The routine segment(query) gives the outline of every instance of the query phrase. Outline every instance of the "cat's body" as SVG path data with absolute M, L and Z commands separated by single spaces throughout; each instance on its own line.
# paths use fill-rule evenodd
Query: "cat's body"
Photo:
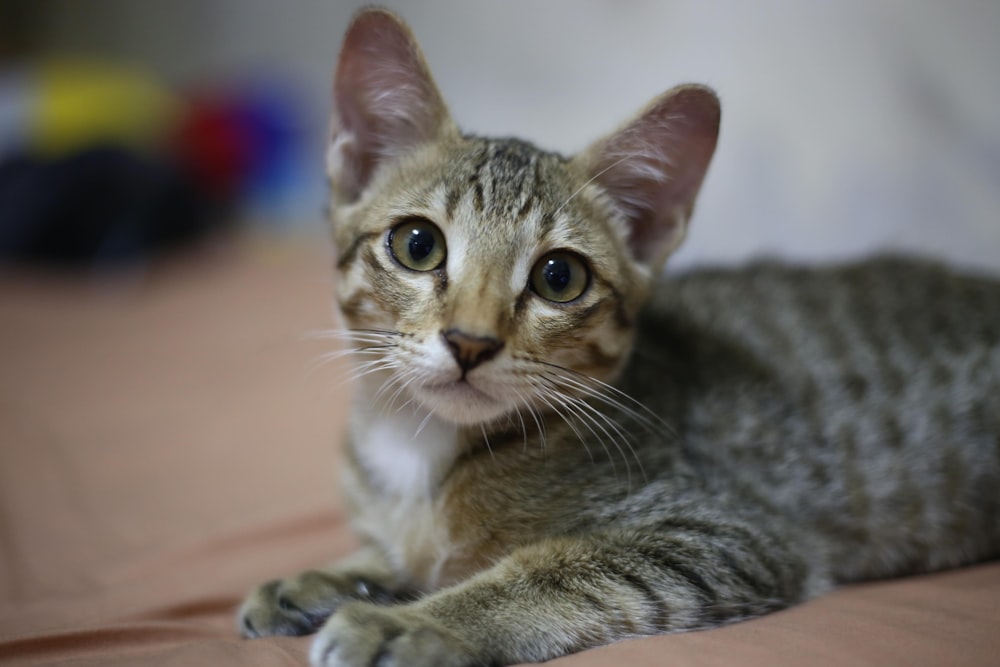
M 797 534 L 813 534 L 824 549 L 829 578 L 841 582 L 945 568 L 998 554 L 1000 521 L 1000 286 L 994 281 L 954 275 L 941 266 L 909 260 L 887 258 L 823 269 L 757 264 L 741 270 L 700 271 L 665 284 L 649 305 L 633 365 L 639 378 L 626 373 L 625 391 L 640 391 L 658 376 L 674 379 L 645 399 L 679 431 L 699 481 L 714 480 L 710 493 L 736 492 L 737 503 L 748 505 L 755 494 L 766 508 L 789 519 Z
M 721 512 L 720 499 L 732 495 L 732 511 L 782 515 L 796 534 L 813 539 L 811 558 L 826 584 L 941 569 L 996 555 L 1000 538 L 1000 287 L 990 280 L 958 276 L 935 264 L 886 258 L 820 270 L 761 263 L 738 270 L 704 270 L 664 280 L 641 316 L 638 341 L 618 386 L 665 422 L 660 426 L 640 408 L 638 421 L 605 404 L 602 411 L 628 432 L 622 435 L 607 422 L 576 423 L 579 436 L 563 421 L 550 422 L 544 439 L 529 415 L 500 423 L 484 436 L 478 427 L 460 428 L 430 420 L 419 429 L 426 413 L 409 408 L 373 417 L 381 433 L 358 433 L 349 449 L 352 504 L 361 531 L 382 545 L 407 584 L 428 591 L 460 581 L 517 546 L 560 534 L 580 534 L 607 523 L 622 528 L 678 512 L 667 509 L 673 501 L 699 514 Z M 425 464 L 436 449 L 464 454 L 459 467 L 450 459 L 435 473 L 432 466 L 400 461 L 408 455 Z
M 262 585 L 240 610 L 247 635 L 304 633 L 323 627 L 312 652 L 317 665 L 500 664 L 544 659 L 630 636 L 709 627 L 788 606 L 848 581 L 940 569 L 1000 555 L 1000 284 L 918 262 L 888 259 L 822 270 L 766 264 L 656 279 L 662 261 L 679 243 L 715 142 L 719 107 L 707 89 L 686 86 L 667 93 L 622 129 L 571 160 L 517 141 L 473 138 L 455 131 L 412 39 L 397 19 L 377 10 L 361 14 L 347 36 L 336 80 L 337 117 L 330 161 L 340 306 L 359 379 L 346 457 L 348 505 L 367 547 L 332 568 Z

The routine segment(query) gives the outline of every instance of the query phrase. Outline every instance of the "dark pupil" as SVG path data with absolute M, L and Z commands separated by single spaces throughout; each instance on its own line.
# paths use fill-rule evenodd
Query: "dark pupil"
M 543 269 L 543 275 L 546 282 L 551 289 L 556 292 L 560 292 L 564 290 L 570 282 L 571 274 L 570 265 L 565 260 L 557 259 L 550 259 L 546 263 Z
M 409 253 L 412 259 L 419 262 L 423 260 L 430 255 L 434 248 L 435 242 L 433 235 L 425 230 L 417 229 L 411 230 L 408 246 Z

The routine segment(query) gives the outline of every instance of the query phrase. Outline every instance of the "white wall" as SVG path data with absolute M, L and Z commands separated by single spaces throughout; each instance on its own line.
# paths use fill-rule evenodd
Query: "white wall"
M 683 80 L 715 86 L 724 103 L 721 142 L 687 243 L 673 264 L 738 259 L 765 252 L 803 258 L 852 256 L 887 248 L 914 250 L 972 265 L 1000 268 L 1000 3 L 995 0 L 939 2 L 911 0 L 760 0 L 756 1 L 568 0 L 477 2 L 457 0 L 386 1 L 412 24 L 456 119 L 465 129 L 483 134 L 516 134 L 568 153 L 618 124 L 655 94 Z M 86 41 L 88 16 L 116 25 L 115 37 L 104 48 L 143 59 L 180 81 L 267 69 L 294 72 L 324 105 L 341 33 L 360 2 L 247 0 L 174 1 L 92 0 L 65 4 L 55 30 L 67 40 Z

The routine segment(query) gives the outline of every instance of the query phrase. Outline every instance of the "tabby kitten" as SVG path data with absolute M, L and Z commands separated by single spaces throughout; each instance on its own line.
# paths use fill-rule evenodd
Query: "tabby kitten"
M 336 72 L 329 170 L 343 335 L 356 358 L 357 389 L 346 458 L 346 498 L 366 547 L 342 563 L 262 585 L 245 601 L 238 618 L 245 636 L 318 633 L 311 655 L 315 665 L 492 665 L 543 660 L 629 637 L 712 627 L 776 610 L 826 592 L 841 582 L 954 567 L 1000 553 L 1000 283 L 955 275 L 933 265 L 894 259 L 813 271 L 764 263 L 733 271 L 702 271 L 669 280 L 657 278 L 664 260 L 680 243 L 716 142 L 720 106 L 709 88 L 682 85 L 658 97 L 625 126 L 570 159 L 513 139 L 488 139 L 462 134 L 452 122 L 410 32 L 395 16 L 378 9 L 360 12 L 347 33 Z

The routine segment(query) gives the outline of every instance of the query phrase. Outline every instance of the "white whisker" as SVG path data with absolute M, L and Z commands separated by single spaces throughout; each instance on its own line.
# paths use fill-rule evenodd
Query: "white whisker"
M 543 454 L 546 450 L 546 438 L 547 434 L 544 425 L 544 420 L 542 420 L 538 412 L 524 396 L 518 390 L 513 390 L 521 404 L 528 410 L 529 414 L 534 422 L 538 433 L 540 448 Z M 525 434 L 525 439 L 528 437 Z
M 315 330 L 308 332 L 302 337 L 305 339 L 317 339 L 321 340 L 330 339 L 355 339 L 364 338 L 384 341 L 403 336 L 400 332 L 386 330 L 372 329 L 344 329 L 338 328 L 334 329 Z
M 418 375 L 417 371 L 411 368 L 406 368 L 401 372 L 392 376 L 374 395 L 373 400 L 379 402 L 393 385 L 398 385 L 392 395 L 385 401 L 386 409 L 390 411 L 400 412 L 407 403 L 393 410 L 393 406 L 401 394 L 406 390 L 409 385 L 417 379 Z
M 612 468 L 612 473 L 617 477 L 617 470 L 614 457 L 608 447 L 608 442 L 614 445 L 625 464 L 626 470 L 626 476 L 630 485 L 631 475 L 629 464 L 621 447 L 614 436 L 586 409 L 592 407 L 570 395 L 558 392 L 556 387 L 551 390 L 559 397 L 561 404 L 581 421 L 602 447 Z M 588 448 L 588 454 L 593 462 L 593 456 Z
M 558 380 L 572 385 L 580 391 L 617 409 L 630 418 L 638 422 L 651 432 L 675 435 L 674 429 L 658 415 L 642 403 L 614 386 L 597 379 L 558 365 L 538 360 L 531 361 L 547 367 L 549 376 Z
M 521 427 L 523 438 L 523 442 L 522 453 L 526 453 L 528 445 L 528 439 L 526 425 L 525 423 L 519 407 L 515 405 L 514 411 L 517 417 Z
M 621 446 L 623 443 L 636 463 L 643 477 L 644 482 L 648 482 L 642 462 L 632 444 L 630 435 L 623 429 L 619 423 L 586 401 L 576 397 L 567 396 L 566 399 L 577 406 L 590 417 L 605 434 L 609 433 L 595 420 L 599 419 L 613 431 L 618 438 L 609 437 L 621 455 L 625 464 L 629 484 L 631 487 L 631 472 L 629 460 Z
M 532 385 L 534 398 L 565 422 L 585 446 L 591 438 L 602 446 L 614 472 L 616 457 L 623 461 L 630 488 L 632 483 L 632 467 L 634 462 L 644 480 L 648 479 L 641 459 L 634 445 L 635 434 L 599 405 L 609 408 L 617 415 L 633 421 L 652 433 L 672 433 L 670 427 L 661 419 L 629 395 L 601 381 L 561 366 L 531 358 L 521 358 L 531 364 L 541 366 L 544 370 L 523 372 Z M 573 424 L 579 422 L 588 433 L 588 437 Z M 609 447 L 614 447 L 619 456 L 612 456 Z
M 495 456 L 492 448 L 489 441 L 484 424 L 480 422 L 480 428 L 484 441 L 492 459 L 495 461 Z
M 626 161 L 640 155 L 637 153 L 633 153 L 624 156 L 603 169 L 590 178 L 567 198 L 556 210 L 553 214 L 553 219 L 567 205 L 587 187 L 607 172 Z
M 535 396 L 545 403 L 552 411 L 563 420 L 576 436 L 584 448 L 592 462 L 596 461 L 587 443 L 587 440 L 573 422 L 573 421 L 560 411 L 558 407 L 564 407 L 575 413 L 572 408 L 566 405 L 563 396 L 549 386 L 540 385 L 536 383 L 534 386 L 534 392 Z M 604 447 L 612 466 L 612 470 L 616 475 L 613 461 L 604 443 L 598 435 L 585 421 L 584 424 L 591 432 L 599 443 Z
M 334 383 L 338 385 L 356 381 L 370 373 L 397 367 L 398 363 L 391 358 L 391 351 L 398 346 L 394 340 L 402 335 L 397 332 L 376 330 L 331 329 L 309 332 L 304 338 L 311 339 L 336 340 L 345 343 L 346 348 L 321 354 L 312 363 L 307 372 L 311 374 L 328 365 L 349 357 L 361 358 L 366 357 L 376 357 L 376 359 L 354 364 L 335 378 Z
M 317 371 L 323 367 L 339 360 L 343 358 L 355 355 L 383 355 L 385 350 L 394 346 L 379 346 L 377 347 L 366 347 L 338 350 L 322 354 L 310 365 L 309 372 L 312 373 Z
M 343 384 L 353 382 L 371 373 L 395 367 L 397 363 L 390 359 L 380 357 L 375 359 L 352 365 L 347 368 L 333 380 L 338 384 Z
M 427 415 L 424 417 L 418 426 L 413 436 L 414 439 L 416 439 L 430 421 L 434 414 L 432 411 L 428 411 Z

